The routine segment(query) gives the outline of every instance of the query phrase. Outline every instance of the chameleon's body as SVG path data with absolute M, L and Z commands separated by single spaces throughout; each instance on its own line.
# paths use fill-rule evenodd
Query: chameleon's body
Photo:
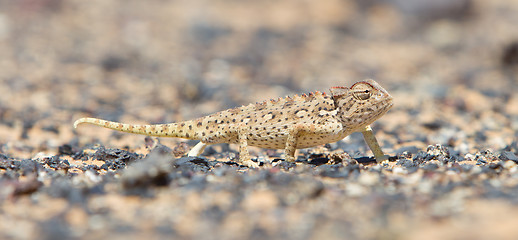
M 257 166 L 256 162 L 250 161 L 247 145 L 273 149 L 285 149 L 286 160 L 295 161 L 295 149 L 306 148 L 337 141 L 354 132 L 362 132 L 367 142 L 379 160 L 384 156 L 370 129 L 369 125 L 388 111 L 392 105 L 392 96 L 373 80 L 365 80 L 354 84 L 351 88 L 341 87 L 331 88 L 331 95 L 317 92 L 306 95 L 298 96 L 252 104 L 219 112 L 193 120 L 176 123 L 149 125 L 132 125 L 91 118 L 81 118 L 74 123 L 75 128 L 79 124 L 85 122 L 124 132 L 163 137 L 175 137 L 201 141 L 189 152 L 189 156 L 200 155 L 207 144 L 226 143 L 240 144 L 240 162 L 248 166 Z

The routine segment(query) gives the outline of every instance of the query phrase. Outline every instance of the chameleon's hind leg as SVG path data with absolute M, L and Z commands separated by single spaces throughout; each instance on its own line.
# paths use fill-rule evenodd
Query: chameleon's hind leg
M 297 137 L 299 133 L 300 128 L 299 126 L 295 126 L 291 128 L 290 128 L 286 142 L 285 149 L 285 160 L 288 162 L 295 162 L 296 159 L 295 156 L 297 141 Z
M 378 142 L 374 135 L 370 126 L 367 126 L 362 132 L 364 139 L 375 156 L 376 162 L 380 163 L 388 159 L 389 156 L 384 154 L 378 143 Z
M 239 160 L 240 164 L 253 168 L 258 168 L 259 164 L 251 160 L 251 158 L 248 149 L 248 143 L 246 131 L 240 128 L 238 132 L 239 144 Z
M 207 144 L 201 141 L 196 145 L 189 151 L 188 156 L 192 156 L 190 157 L 196 156 L 200 156 L 203 152 Z

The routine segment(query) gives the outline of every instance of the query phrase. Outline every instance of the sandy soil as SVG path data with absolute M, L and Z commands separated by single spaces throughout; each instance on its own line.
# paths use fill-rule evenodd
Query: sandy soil
M 0 239 L 164 239 L 514 239 L 518 234 L 518 78 L 518 1 L 500 0 L 407 0 L 236 1 L 232 0 L 159 1 L 113 0 L 20 0 L 0 2 Z M 361 134 L 354 134 L 339 142 L 299 151 L 297 163 L 287 163 L 280 159 L 282 151 L 252 148 L 251 152 L 263 166 L 257 170 L 236 165 L 237 146 L 215 145 L 207 149 L 201 158 L 189 158 L 184 155 L 195 142 L 178 139 L 157 139 L 87 126 L 74 130 L 71 123 L 79 117 L 90 116 L 130 123 L 165 123 L 195 118 L 221 110 L 267 99 L 348 85 L 372 77 L 395 97 L 395 107 L 373 125 L 376 136 L 391 158 L 389 163 L 375 164 Z

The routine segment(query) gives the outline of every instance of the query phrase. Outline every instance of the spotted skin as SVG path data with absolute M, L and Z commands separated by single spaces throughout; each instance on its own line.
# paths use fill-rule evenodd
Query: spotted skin
M 192 149 L 189 155 L 196 156 L 202 153 L 206 145 L 221 143 L 240 144 L 240 163 L 250 167 L 258 167 L 257 163 L 250 160 L 248 146 L 253 146 L 272 149 L 285 149 L 285 157 L 287 161 L 295 161 L 295 150 L 312 147 L 340 140 L 353 132 L 362 132 L 367 142 L 375 154 L 377 161 L 385 158 L 371 130 L 369 125 L 386 113 L 392 106 L 393 100 L 389 93 L 373 80 L 368 79 L 356 83 L 349 88 L 343 87 L 332 87 L 330 95 L 321 92 L 317 92 L 272 100 L 226 110 L 196 119 L 177 123 L 150 125 L 132 125 L 92 118 L 80 118 L 74 124 L 75 128 L 81 123 L 89 123 L 118 131 L 162 137 L 173 137 L 200 140 L 199 144 Z

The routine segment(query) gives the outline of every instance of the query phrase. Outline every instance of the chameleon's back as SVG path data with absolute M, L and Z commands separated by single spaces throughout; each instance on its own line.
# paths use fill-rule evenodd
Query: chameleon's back
M 318 126 L 327 124 L 331 121 L 336 122 L 336 111 L 332 97 L 323 93 L 315 92 L 308 95 L 289 97 L 281 99 L 262 102 L 223 111 L 198 119 L 198 121 L 203 121 L 203 125 L 210 124 L 224 134 L 230 135 L 222 138 L 231 143 L 238 143 L 238 132 L 242 131 L 247 133 L 247 140 L 249 145 L 265 148 L 273 148 L 280 149 L 285 147 L 286 141 L 290 128 L 297 125 L 306 126 L 315 126 L 314 133 L 320 133 Z M 320 141 L 311 144 L 312 146 L 321 144 Z

